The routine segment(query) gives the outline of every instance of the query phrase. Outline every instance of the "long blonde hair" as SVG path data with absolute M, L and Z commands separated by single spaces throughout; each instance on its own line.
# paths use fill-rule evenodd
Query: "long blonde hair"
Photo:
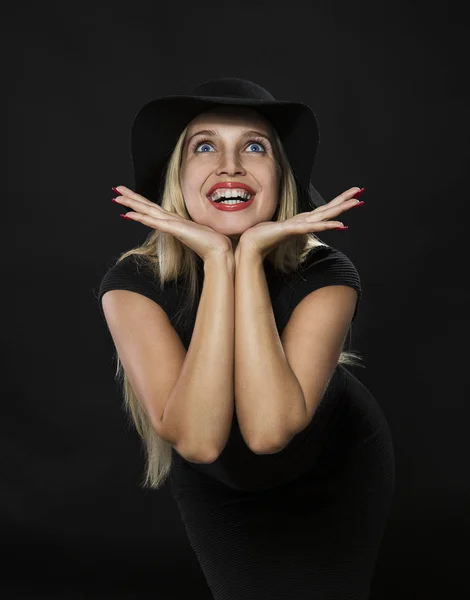
M 197 257 L 195 253 L 172 235 L 152 229 L 148 236 L 142 244 L 122 253 L 116 263 L 131 255 L 139 256 L 152 271 L 155 278 L 161 284 L 182 277 L 189 283 L 189 298 L 188 309 L 182 316 L 194 307 L 198 293 Z M 152 426 L 146 411 L 136 397 L 125 372 L 116 349 L 115 353 L 116 367 L 115 379 L 120 383 L 123 395 L 124 407 L 129 419 L 134 425 L 143 442 L 146 455 L 145 476 L 141 483 L 142 487 L 156 489 L 162 487 L 170 473 L 172 458 L 172 445 L 158 436 Z M 180 182 L 180 174 L 183 151 L 189 124 L 181 134 L 169 159 L 165 174 L 161 205 L 163 209 L 173 212 L 187 219 L 192 220 L 186 208 Z M 272 221 L 283 221 L 294 216 L 299 212 L 297 187 L 293 173 L 276 130 L 272 128 L 274 140 L 274 154 L 277 168 L 280 172 L 280 200 Z M 280 244 L 266 257 L 280 271 L 284 273 L 295 271 L 314 247 L 327 246 L 312 233 L 307 233 Z M 361 366 L 362 357 L 357 353 L 350 351 L 342 351 L 337 363 Z M 351 330 L 351 324 L 348 331 L 350 342 Z

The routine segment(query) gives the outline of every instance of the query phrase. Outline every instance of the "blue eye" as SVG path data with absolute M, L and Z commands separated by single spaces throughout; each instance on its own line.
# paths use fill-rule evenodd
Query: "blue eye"
M 263 144 L 257 142 L 254 142 L 250 143 L 250 146 L 256 145 L 261 146 L 264 148 Z
M 206 152 L 198 152 L 197 149 L 202 146 L 206 145 L 208 146 L 212 146 L 210 140 L 204 139 L 198 141 L 194 144 L 193 149 L 196 153 L 208 153 Z M 251 140 L 249 145 L 247 146 L 249 147 L 255 145 L 261 146 L 262 147 L 264 152 L 266 151 L 267 147 L 267 143 L 263 140 L 264 141 Z M 258 152 L 253 152 L 256 153 L 260 153 Z
M 195 146 L 196 151 L 199 146 L 207 145 L 211 145 L 207 142 L 203 141 L 199 143 L 198 143 L 196 147 Z

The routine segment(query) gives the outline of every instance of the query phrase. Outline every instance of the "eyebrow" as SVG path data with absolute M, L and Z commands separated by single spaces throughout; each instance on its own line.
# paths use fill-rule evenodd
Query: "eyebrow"
M 254 135 L 259 136 L 271 141 L 269 135 L 265 133 L 254 130 L 245 130 L 240 136 L 244 138 Z M 188 144 L 194 136 L 203 134 L 209 136 L 219 136 L 218 132 L 211 130 L 201 130 L 191 135 L 188 139 Z

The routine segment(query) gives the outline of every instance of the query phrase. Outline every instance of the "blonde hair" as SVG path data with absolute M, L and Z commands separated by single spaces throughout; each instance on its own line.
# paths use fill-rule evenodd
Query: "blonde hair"
M 143 243 L 121 254 L 115 264 L 131 255 L 142 258 L 160 284 L 183 276 L 189 283 L 189 301 L 187 309 L 179 316 L 184 316 L 194 307 L 198 293 L 197 257 L 195 253 L 172 235 L 153 229 Z M 115 379 L 121 384 L 125 411 L 142 439 L 146 455 L 145 477 L 141 483 L 142 487 L 156 489 L 162 487 L 170 473 L 172 458 L 172 445 L 158 436 L 151 424 L 146 411 L 135 395 L 123 367 L 116 349 L 115 353 L 116 365 Z M 275 142 L 273 150 L 277 168 L 280 173 L 280 200 L 272 221 L 284 221 L 299 213 L 297 185 L 281 141 L 275 129 L 271 128 Z M 189 124 L 181 134 L 167 164 L 161 201 L 162 208 L 175 213 L 187 219 L 191 218 L 186 208 L 180 182 L 180 173 L 183 151 Z M 282 273 L 294 272 L 306 258 L 312 248 L 329 245 L 322 242 L 312 233 L 307 233 L 280 244 L 266 257 Z M 351 364 L 361 366 L 362 357 L 357 353 L 349 351 L 341 351 L 338 364 Z M 352 334 L 350 325 L 348 335 Z

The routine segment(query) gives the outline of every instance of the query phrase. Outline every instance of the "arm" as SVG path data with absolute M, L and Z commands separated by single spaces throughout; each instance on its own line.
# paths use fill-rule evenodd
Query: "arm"
M 232 423 L 234 406 L 233 374 L 234 358 L 234 288 L 235 268 L 233 254 L 220 254 L 207 259 L 204 265 L 204 282 L 192 337 L 179 378 L 170 395 L 164 409 L 161 426 L 166 438 L 171 440 L 172 444 L 180 447 L 185 456 L 193 457 L 195 462 L 213 462 L 226 444 Z
M 263 267 L 263 258 L 249 249 L 240 246 L 237 250 L 235 289 L 235 406 L 241 432 L 248 446 L 255 452 L 261 453 L 274 451 L 291 439 L 301 429 L 307 418 L 305 402 L 301 386 L 287 361 L 277 329 Z

